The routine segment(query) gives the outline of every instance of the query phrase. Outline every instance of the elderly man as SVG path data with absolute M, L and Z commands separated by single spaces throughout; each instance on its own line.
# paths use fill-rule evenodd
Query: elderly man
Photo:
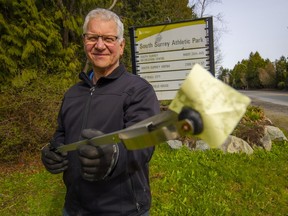
M 87 14 L 83 27 L 83 42 L 85 52 L 93 70 L 88 73 L 80 73 L 81 81 L 72 87 L 65 93 L 58 118 L 58 126 L 49 145 L 42 148 L 42 162 L 48 171 L 55 174 L 63 172 L 63 179 L 66 186 L 66 194 L 63 215 L 95 215 L 99 216 L 120 215 L 130 216 L 148 215 L 151 202 L 151 196 L 149 184 L 148 165 L 153 153 L 154 148 L 147 148 L 142 150 L 128 151 L 122 143 L 113 143 L 97 147 L 88 144 L 81 146 L 78 150 L 63 154 L 56 153 L 54 149 L 59 146 L 75 142 L 85 138 L 90 138 L 104 133 L 108 133 L 126 128 L 159 112 L 159 103 L 152 87 L 148 82 L 138 76 L 128 73 L 119 60 L 124 51 L 125 41 L 123 37 L 123 24 L 115 13 L 105 9 L 95 9 Z

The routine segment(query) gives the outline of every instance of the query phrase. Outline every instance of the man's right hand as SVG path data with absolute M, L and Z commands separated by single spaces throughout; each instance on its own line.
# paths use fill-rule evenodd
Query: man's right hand
M 62 172 L 66 170 L 68 167 L 67 153 L 56 153 L 52 148 L 51 150 L 50 144 L 46 146 L 41 150 L 41 159 L 44 165 L 47 170 L 48 171 L 53 174 L 57 174 Z

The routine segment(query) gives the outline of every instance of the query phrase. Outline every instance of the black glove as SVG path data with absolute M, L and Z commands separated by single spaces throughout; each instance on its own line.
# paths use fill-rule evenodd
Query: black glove
M 53 174 L 57 174 L 62 172 L 66 170 L 68 167 L 67 153 L 56 153 L 54 148 L 51 147 L 51 144 L 47 144 L 49 145 L 44 146 L 41 151 L 41 158 L 42 162 L 47 170 L 48 171 Z
M 178 120 L 182 120 L 186 119 L 190 121 L 193 126 L 194 130 L 194 132 L 193 132 L 195 135 L 200 134 L 203 130 L 203 122 L 201 116 L 199 112 L 189 107 L 183 107 L 181 111 L 178 116 Z
M 97 181 L 105 179 L 113 170 L 118 160 L 119 150 L 117 144 L 110 144 L 97 146 L 93 146 L 93 141 L 88 141 L 88 145 L 83 145 L 78 148 L 79 157 L 81 165 L 81 174 L 84 179 L 90 181 Z M 82 132 L 82 137 L 88 139 L 102 135 L 104 134 L 100 131 L 92 129 L 84 129 Z

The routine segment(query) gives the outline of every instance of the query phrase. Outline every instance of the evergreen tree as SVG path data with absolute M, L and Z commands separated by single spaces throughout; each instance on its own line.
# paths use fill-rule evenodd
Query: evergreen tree
M 281 56 L 279 60 L 277 60 L 275 64 L 276 66 L 276 79 L 277 87 L 280 89 L 288 88 L 288 63 L 287 59 L 283 56 Z
M 248 88 L 261 88 L 262 86 L 259 77 L 259 68 L 264 68 L 265 66 L 265 62 L 258 52 L 255 52 L 255 54 L 252 52 L 251 51 L 247 65 L 247 69 L 246 78 L 248 86 Z
M 248 84 L 246 78 L 247 71 L 247 67 L 248 61 L 246 60 L 242 60 L 242 61 L 237 63 L 234 67 L 231 73 L 231 82 L 232 86 L 238 89 L 244 89 L 248 88 Z
M 1 28 L 0 55 L 0 69 L 1 71 L 0 84 L 10 80 L 14 84 L 19 87 L 24 86 L 37 76 L 35 75 L 48 72 L 51 73 L 56 73 L 64 71 L 74 70 L 80 65 L 75 54 L 79 47 L 76 43 L 71 43 L 68 47 L 64 47 L 62 42 L 63 42 L 60 32 L 60 28 L 57 24 L 57 19 L 59 19 L 59 14 L 55 8 L 46 8 L 47 4 L 32 0 L 18 1 L 12 0 L 14 1 L 6 1 L 2 2 L 1 13 L 1 23 L 3 27 Z

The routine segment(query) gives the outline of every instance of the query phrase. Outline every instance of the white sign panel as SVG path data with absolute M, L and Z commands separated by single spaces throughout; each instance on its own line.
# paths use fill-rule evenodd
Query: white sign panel
M 174 23 L 169 23 L 161 25 L 142 27 L 130 28 L 130 35 L 133 39 L 131 40 L 132 44 L 132 55 L 134 54 L 133 70 L 142 77 L 151 83 L 157 95 L 159 100 L 168 100 L 173 99 L 176 93 L 179 88 L 194 64 L 199 64 L 208 70 L 211 69 L 211 58 L 211 39 L 208 29 L 209 29 L 208 21 L 212 22 L 212 18 L 205 18 L 197 20 Z
M 139 64 L 149 62 L 169 61 L 175 60 L 179 60 L 195 58 L 204 58 L 205 60 L 207 53 L 206 48 L 204 48 L 200 49 L 182 50 L 178 51 L 178 50 L 171 52 L 163 52 L 153 53 L 143 54 L 139 54 L 138 57 Z

